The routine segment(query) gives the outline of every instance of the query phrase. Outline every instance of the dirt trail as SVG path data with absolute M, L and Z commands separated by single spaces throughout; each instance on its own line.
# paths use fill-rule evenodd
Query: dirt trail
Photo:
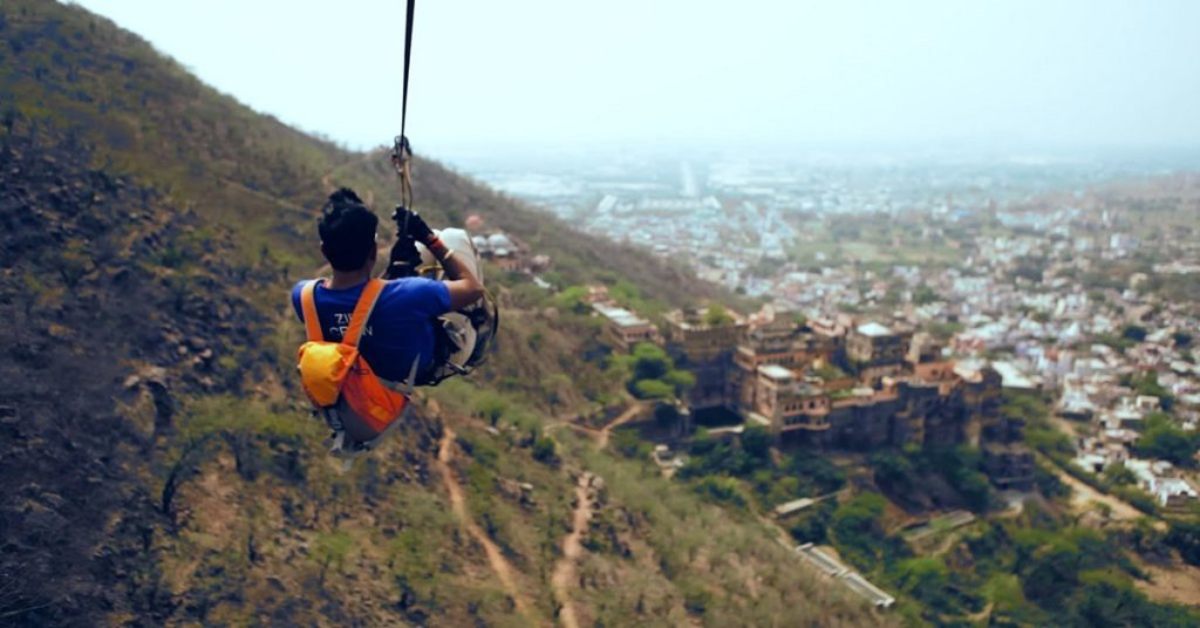
M 1071 475 L 1062 469 L 1052 461 L 1040 454 L 1035 454 L 1041 459 L 1047 463 L 1048 468 L 1052 469 L 1059 479 L 1071 489 L 1070 503 L 1072 507 L 1081 512 L 1089 509 L 1089 503 L 1094 502 L 1107 505 L 1111 510 L 1111 515 L 1114 520 L 1135 520 L 1143 516 L 1143 513 L 1127 503 L 1113 496 L 1101 492 Z
M 638 415 L 643 409 L 643 404 L 639 402 L 633 402 L 623 413 L 601 429 L 598 444 L 601 449 L 606 448 L 608 444 L 610 435 L 612 430 L 628 422 Z
M 467 531 L 484 549 L 491 567 L 507 593 L 514 603 L 516 610 L 529 621 L 531 606 L 520 591 L 516 583 L 515 570 L 502 554 L 499 548 L 475 522 L 470 516 L 462 490 L 450 466 L 452 455 L 452 446 L 455 436 L 453 431 L 447 427 L 439 446 L 436 465 L 450 498 L 453 513 Z
M 552 573 L 551 584 L 555 598 L 560 606 L 558 616 L 562 624 L 568 628 L 577 628 L 579 624 L 569 592 L 577 581 L 576 570 L 577 563 L 583 552 L 582 540 L 593 513 L 593 504 L 590 493 L 592 477 L 591 473 L 585 472 L 579 476 L 575 491 L 576 504 L 572 519 L 572 529 L 562 542 L 563 555 L 556 564 Z
M 1150 580 L 1135 580 L 1135 586 L 1153 600 L 1183 604 L 1195 607 L 1200 605 L 1200 568 L 1179 562 L 1167 565 L 1149 565 L 1140 560 L 1135 564 L 1149 574 Z

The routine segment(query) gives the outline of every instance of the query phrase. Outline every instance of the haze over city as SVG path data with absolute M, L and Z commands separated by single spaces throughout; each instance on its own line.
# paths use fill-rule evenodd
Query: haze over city
M 1084 1 L 977 3 L 942 1 L 883 3 L 621 1 L 586 3 L 531 0 L 512 3 L 474 1 L 425 3 L 418 7 L 410 102 L 410 132 L 419 147 L 434 154 L 499 146 L 563 146 L 624 144 L 706 146 L 715 143 L 889 148 L 938 146 L 979 151 L 1083 147 L 1191 147 L 1200 142 L 1200 75 L 1198 71 L 1200 4 L 1183 0 L 1148 3 Z M 208 82 L 260 110 L 358 149 L 382 144 L 399 128 L 404 2 L 363 0 L 331 6 L 320 2 L 85 0 L 79 3 L 134 30 Z

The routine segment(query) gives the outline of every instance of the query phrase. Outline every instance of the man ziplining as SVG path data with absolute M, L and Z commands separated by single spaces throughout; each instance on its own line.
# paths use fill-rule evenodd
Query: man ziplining
M 393 216 L 400 228 L 384 278 L 371 278 L 377 262 L 377 216 L 347 187 L 330 194 L 317 225 L 321 252 L 333 270 L 331 278 L 300 281 L 291 289 L 292 307 L 306 327 L 308 342 L 301 347 L 299 368 L 306 393 L 334 431 L 333 453 L 368 450 L 402 414 L 414 385 L 433 385 L 449 376 L 467 373 L 483 359 L 493 331 L 494 313 L 487 305 L 477 255 L 466 232 L 458 228 L 434 232 L 417 213 L 399 206 Z
M 478 255 L 465 230 L 448 228 L 436 233 L 412 208 L 411 148 L 405 133 L 414 0 L 407 0 L 401 132 L 396 138 L 390 160 L 400 179 L 401 203 L 392 214 L 398 231 L 383 278 L 372 278 L 377 259 L 377 217 L 352 189 L 342 187 L 329 196 L 318 223 L 322 254 L 332 269 L 332 278 L 300 281 L 291 292 L 292 307 L 306 328 L 307 341 L 300 347 L 298 368 L 304 392 L 332 430 L 330 453 L 350 457 L 374 448 L 404 417 L 415 385 L 434 385 L 451 376 L 468 374 L 484 360 L 498 326 L 498 312 L 484 289 Z

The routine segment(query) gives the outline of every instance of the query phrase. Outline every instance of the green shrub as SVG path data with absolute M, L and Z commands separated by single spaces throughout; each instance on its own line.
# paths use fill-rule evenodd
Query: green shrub
M 831 528 L 838 548 L 850 559 L 861 564 L 872 563 L 882 555 L 882 550 L 879 540 L 885 536 L 881 523 L 886 503 L 883 497 L 875 493 L 861 493 L 838 507 L 833 515 Z
M 634 395 L 640 399 L 649 400 L 662 400 L 671 398 L 674 392 L 674 387 L 667 383 L 656 379 L 643 379 L 634 382 L 632 391 Z
M 616 451 L 627 458 L 634 459 L 644 459 L 651 454 L 651 445 L 642 440 L 634 430 L 619 429 L 614 431 L 611 437 L 611 444 Z
M 532 452 L 532 455 L 534 459 L 545 464 L 556 464 L 558 461 L 556 442 L 550 437 L 544 436 L 535 441 Z
M 1184 560 L 1190 564 L 1200 566 L 1200 522 L 1173 521 L 1170 526 L 1169 530 L 1164 539 L 1167 544 L 1176 549 Z
M 711 594 L 706 590 L 699 586 L 690 586 L 685 588 L 683 593 L 684 599 L 684 607 L 688 613 L 695 615 L 703 615 L 706 611 L 712 600 Z
M 713 327 L 717 327 L 732 323 L 734 319 L 722 305 L 718 303 L 710 303 L 706 309 L 704 317 L 704 324 Z
M 1135 449 L 1144 456 L 1167 460 L 1176 466 L 1191 467 L 1196 465 L 1194 456 L 1200 445 L 1200 432 L 1188 432 L 1177 426 L 1170 416 L 1163 413 L 1152 413 L 1145 418 L 1142 434 L 1135 443 Z
M 318 534 L 313 544 L 312 558 L 321 566 L 321 577 L 323 581 L 327 569 L 331 566 L 340 571 L 346 558 L 353 546 L 353 539 L 349 534 L 343 531 L 334 531 L 329 533 Z
M 748 501 L 741 486 L 736 479 L 722 476 L 708 476 L 701 479 L 694 484 L 694 489 L 703 496 L 717 502 L 734 506 L 738 508 L 744 508 L 748 505 Z

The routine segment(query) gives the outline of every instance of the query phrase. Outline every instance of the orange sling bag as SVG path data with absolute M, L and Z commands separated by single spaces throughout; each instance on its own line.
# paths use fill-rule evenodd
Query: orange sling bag
M 367 362 L 360 354 L 358 346 L 367 322 L 386 282 L 380 279 L 370 279 L 363 289 L 341 342 L 330 342 L 324 340 L 316 308 L 314 294 L 318 279 L 310 282 L 302 288 L 301 303 L 308 341 L 299 348 L 298 355 L 302 387 L 314 406 L 324 412 L 336 411 L 340 401 L 362 420 L 367 431 L 379 436 L 403 413 L 408 401 L 405 396 L 389 388 L 376 376 Z

